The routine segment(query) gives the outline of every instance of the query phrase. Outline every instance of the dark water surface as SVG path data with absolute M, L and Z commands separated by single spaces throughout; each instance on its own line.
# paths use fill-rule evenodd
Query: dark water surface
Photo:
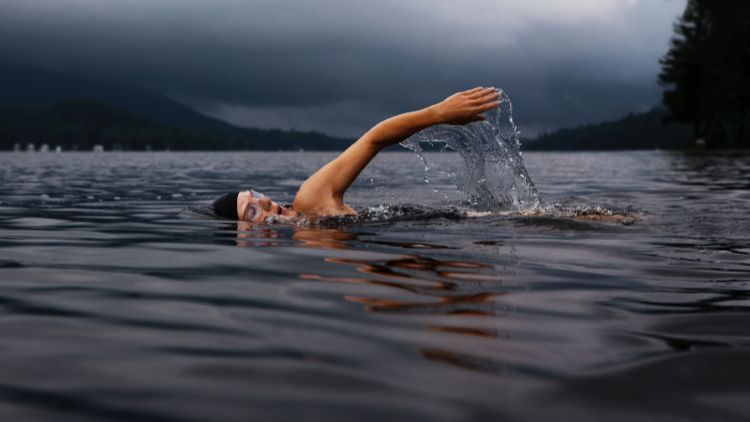
M 339 227 L 244 226 L 200 217 L 184 209 L 226 191 L 252 186 L 281 202 L 290 202 L 300 182 L 332 156 L 326 153 L 126 153 L 0 154 L 0 421 L 66 420 L 202 421 L 207 420 L 551 420 L 748 420 L 750 400 L 750 156 L 641 152 L 633 153 L 526 153 L 527 168 L 545 202 L 629 210 L 641 217 L 634 225 L 575 220 L 554 215 L 422 218 L 412 215 Z M 385 204 L 418 204 L 437 211 L 461 205 L 449 174 L 431 175 L 428 185 L 420 160 L 412 153 L 390 153 L 379 156 L 351 190 L 347 201 L 358 209 Z M 452 155 L 430 154 L 431 162 L 450 160 Z

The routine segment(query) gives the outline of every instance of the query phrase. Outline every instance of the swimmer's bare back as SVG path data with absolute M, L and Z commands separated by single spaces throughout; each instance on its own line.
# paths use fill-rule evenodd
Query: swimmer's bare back
M 422 109 L 398 115 L 385 120 L 373 127 L 342 153 L 311 176 L 302 184 L 293 202 L 292 209 L 295 213 L 302 213 L 311 218 L 326 216 L 356 214 L 356 211 L 344 203 L 344 194 L 360 173 L 375 156 L 386 147 L 399 143 L 420 130 L 439 124 L 451 124 L 460 125 L 483 120 L 482 113 L 498 106 L 500 93 L 496 88 L 477 88 L 457 93 L 438 103 Z

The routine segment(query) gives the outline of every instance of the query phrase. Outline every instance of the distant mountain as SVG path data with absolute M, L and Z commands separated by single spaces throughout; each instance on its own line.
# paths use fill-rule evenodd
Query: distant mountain
M 572 128 L 562 129 L 550 134 L 542 134 L 536 139 L 524 143 L 524 149 L 529 150 L 617 150 L 640 149 L 675 149 L 688 147 L 692 139 L 692 129 L 687 125 L 662 123 L 667 112 L 656 108 L 644 113 L 631 114 L 619 120 Z
M 161 95 L 122 86 L 89 81 L 65 74 L 31 69 L 0 69 L 0 148 L 9 149 L 15 144 L 42 143 L 70 148 L 75 146 L 88 149 L 94 145 L 102 145 L 106 148 L 139 149 L 147 148 L 196 149 L 207 150 L 246 149 L 281 150 L 287 149 L 340 150 L 351 144 L 352 140 L 332 137 L 321 133 L 243 128 L 206 116 Z
M 0 106 L 0 149 L 12 149 L 16 143 L 25 148 L 27 144 L 60 146 L 67 150 L 72 149 L 91 150 L 94 145 L 105 145 L 109 149 L 142 149 L 153 148 L 162 149 L 189 146 L 199 139 L 187 130 L 154 123 L 144 118 L 135 116 L 121 109 L 107 105 L 87 102 L 66 102 L 46 108 Z
M 155 149 L 186 150 L 296 150 L 300 149 L 315 150 L 342 150 L 350 144 L 350 140 L 334 138 L 318 133 L 305 133 L 289 131 L 235 128 L 230 131 L 215 131 L 187 129 L 156 123 L 113 106 L 91 102 L 65 102 L 46 108 L 0 106 L 0 149 L 13 149 L 17 145 L 23 148 L 32 142 L 37 147 L 46 143 L 51 149 L 59 145 L 66 150 L 90 150 L 97 144 L 108 150 L 140 150 Z
M 40 108 L 49 107 L 62 102 L 85 101 L 111 105 L 136 115 L 142 116 L 158 123 L 188 129 L 202 129 L 216 131 L 230 131 L 237 128 L 229 124 L 201 114 L 164 96 L 123 86 L 93 82 L 62 73 L 28 69 L 0 69 L 0 105 L 11 106 L 23 106 Z

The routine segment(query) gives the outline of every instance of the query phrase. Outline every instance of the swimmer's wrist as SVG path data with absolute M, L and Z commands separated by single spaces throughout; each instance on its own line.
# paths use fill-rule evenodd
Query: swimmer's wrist
M 444 123 L 444 119 L 440 110 L 440 103 L 434 104 L 422 110 L 425 115 L 426 125 L 429 126 Z

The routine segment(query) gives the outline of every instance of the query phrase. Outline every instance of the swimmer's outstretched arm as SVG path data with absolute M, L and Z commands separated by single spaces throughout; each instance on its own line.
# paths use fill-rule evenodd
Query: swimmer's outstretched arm
M 351 214 L 356 212 L 342 202 L 345 192 L 364 168 L 382 149 L 400 142 L 422 129 L 438 124 L 462 124 L 483 120 L 482 113 L 499 105 L 499 91 L 494 88 L 485 88 L 479 87 L 452 95 L 441 102 L 422 109 L 398 115 L 382 121 L 367 132 L 335 159 L 320 169 L 303 183 L 296 196 L 292 207 L 296 211 L 316 215 Z

